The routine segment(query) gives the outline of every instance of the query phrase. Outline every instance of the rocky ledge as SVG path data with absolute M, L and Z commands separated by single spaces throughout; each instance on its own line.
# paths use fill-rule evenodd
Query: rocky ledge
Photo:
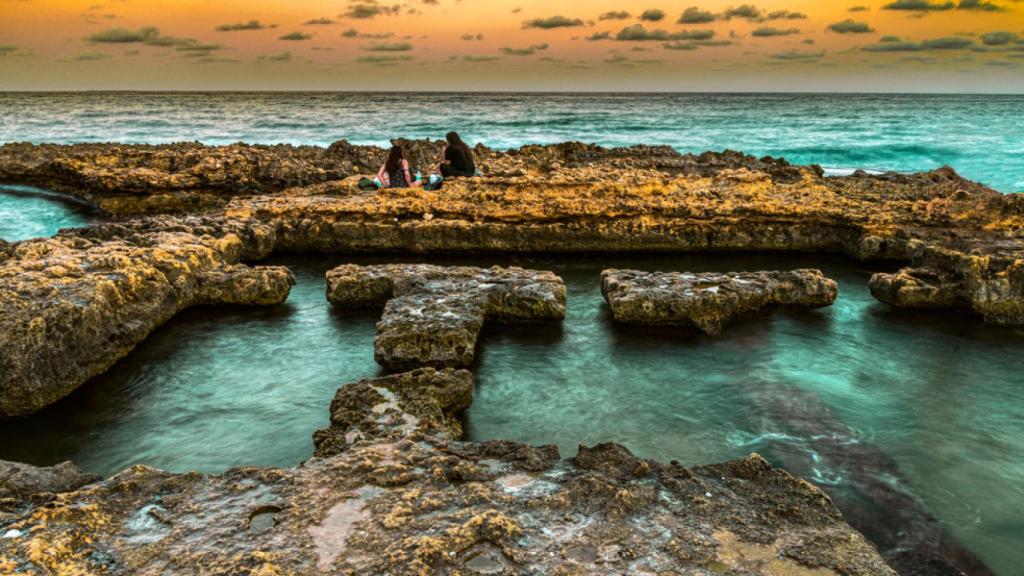
M 796 306 L 810 308 L 830 306 L 838 295 L 838 285 L 817 270 L 716 273 L 666 272 L 648 272 L 632 270 L 605 270 L 602 274 L 602 292 L 616 321 L 628 324 L 694 326 L 711 335 L 718 335 L 725 324 L 739 317 L 772 305 Z
M 989 323 L 1018 326 L 1024 325 L 1024 247 L 1013 246 L 1009 249 L 998 249 L 959 251 L 937 246 L 927 246 L 913 261 L 912 266 L 893 274 L 883 273 L 874 274 L 869 283 L 871 293 L 879 300 L 902 308 L 955 308 L 979 314 Z
M 869 542 L 847 525 L 823 491 L 772 466 L 757 455 L 723 464 L 692 468 L 640 459 L 614 443 L 580 448 L 575 458 L 560 461 L 557 447 L 536 447 L 505 441 L 457 442 L 453 415 L 467 404 L 472 378 L 467 371 L 426 369 L 343 387 L 332 405 L 332 428 L 317 434 L 319 456 L 293 469 L 239 468 L 221 475 L 173 474 L 139 466 L 73 492 L 38 497 L 11 519 L 0 522 L 0 568 L 10 572 L 125 574 L 205 573 L 210 574 L 640 574 L 697 573 L 894 576 Z
M 102 225 L 63 232 L 52 238 L 27 241 L 10 246 L 0 264 L 0 417 L 30 414 L 66 396 L 86 380 L 107 370 L 155 329 L 186 307 L 213 304 L 276 304 L 285 300 L 295 279 L 284 267 L 248 267 L 239 260 L 264 258 L 273 246 L 273 229 L 263 224 L 210 218 L 187 217 Z
M 530 322 L 560 320 L 565 316 L 566 290 L 563 280 L 550 272 L 510 268 L 449 267 L 419 264 L 395 264 L 370 266 L 344 265 L 327 272 L 327 299 L 338 307 L 384 308 L 375 339 L 375 359 L 388 369 L 404 369 L 422 366 L 449 367 L 466 367 L 473 362 L 477 337 L 485 321 L 510 322 Z

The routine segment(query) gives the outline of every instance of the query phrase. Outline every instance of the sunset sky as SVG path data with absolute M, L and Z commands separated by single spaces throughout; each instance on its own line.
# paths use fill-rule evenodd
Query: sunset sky
M 1024 92 L 1024 0 L 851 0 L 844 2 L 765 0 L 749 4 L 711 0 L 628 2 L 609 0 L 578 0 L 574 2 L 470 0 L 341 1 L 321 0 L 0 0 L 0 90 L 494 90 L 743 91 Z

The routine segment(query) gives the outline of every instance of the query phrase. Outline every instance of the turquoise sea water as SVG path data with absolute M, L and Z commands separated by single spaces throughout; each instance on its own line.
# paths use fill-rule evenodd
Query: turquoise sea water
M 729 148 L 756 155 L 782 156 L 796 163 L 817 163 L 837 173 L 854 169 L 921 171 L 949 164 L 966 176 L 1005 192 L 1024 190 L 1024 96 L 862 95 L 624 94 L 369 94 L 321 93 L 62 93 L 52 94 L 0 93 L 0 141 L 65 142 L 110 141 L 152 143 L 197 140 L 209 144 L 244 142 L 326 145 L 343 137 L 354 143 L 383 144 L 395 136 L 440 139 L 447 130 L 458 129 L 469 142 L 482 142 L 494 148 L 577 140 L 611 146 L 638 144 L 669 144 L 686 153 Z

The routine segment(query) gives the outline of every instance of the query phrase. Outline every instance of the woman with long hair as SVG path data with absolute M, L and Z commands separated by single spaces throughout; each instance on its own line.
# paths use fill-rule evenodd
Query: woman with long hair
M 465 144 L 457 132 L 452 131 L 445 136 L 446 144 L 442 152 L 442 161 L 439 167 L 442 176 L 446 178 L 454 176 L 470 177 L 475 175 L 476 170 L 471 149 L 467 144 Z
M 408 162 L 405 158 L 402 148 L 394 144 L 390 150 L 387 159 L 378 172 L 377 177 L 383 188 L 402 188 L 419 187 L 422 183 L 414 180 L 411 175 Z

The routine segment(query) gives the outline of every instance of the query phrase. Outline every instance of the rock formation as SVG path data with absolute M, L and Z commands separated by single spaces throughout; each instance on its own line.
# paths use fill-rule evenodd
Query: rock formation
M 914 259 L 912 267 L 905 268 L 893 274 L 881 273 L 873 275 L 869 284 L 872 294 L 879 300 L 895 306 L 907 308 L 956 308 L 980 314 L 988 323 L 1019 326 L 1024 324 L 1024 247 L 1016 247 L 1011 250 L 995 250 L 977 253 L 959 251 L 937 246 L 928 246 Z
M 718 335 L 725 324 L 739 317 L 772 305 L 796 306 L 814 308 L 832 305 L 838 293 L 838 285 L 817 270 L 725 273 L 649 272 L 630 270 L 605 270 L 602 274 L 602 291 L 616 321 L 628 324 L 694 326 L 711 335 Z
M 445 422 L 466 402 L 468 372 L 425 370 L 356 384 L 349 394 L 342 388 L 331 410 L 337 434 L 362 436 L 321 450 L 329 455 L 292 469 L 238 468 L 221 475 L 173 474 L 139 466 L 81 490 L 57 495 L 0 526 L 0 569 L 46 573 L 164 574 L 168 573 L 249 574 L 616 574 L 703 573 L 894 576 L 865 538 L 845 525 L 829 498 L 815 487 L 769 465 L 757 455 L 723 464 L 692 468 L 640 459 L 614 443 L 581 448 L 574 458 L 561 462 L 556 447 L 536 447 L 505 441 L 471 443 L 455 441 L 458 430 Z
M 11 521 L 30 504 L 30 499 L 34 497 L 38 500 L 40 496 L 73 491 L 83 486 L 101 480 L 98 476 L 86 473 L 69 461 L 47 467 L 38 467 L 25 464 L 0 460 L 0 538 L 4 535 L 3 525 Z
M 103 372 L 128 353 L 152 331 L 186 307 L 211 304 L 276 304 L 285 300 L 295 279 L 284 267 L 250 267 L 237 263 L 242 259 L 266 257 L 273 244 L 273 230 L 262 224 L 191 217 L 104 225 L 68 231 L 51 238 L 26 241 L 13 245 L 6 260 L 0 262 L 0 417 L 30 414 L 64 397 L 91 377 Z
M 485 320 L 504 322 L 531 322 L 563 319 L 565 314 L 566 289 L 562 280 L 552 273 L 516 268 L 499 268 L 449 267 L 418 264 L 368 266 L 344 265 L 327 272 L 327 299 L 336 306 L 384 308 L 375 339 L 375 359 L 388 369 L 403 369 L 421 366 L 464 367 L 472 364 L 477 338 Z

